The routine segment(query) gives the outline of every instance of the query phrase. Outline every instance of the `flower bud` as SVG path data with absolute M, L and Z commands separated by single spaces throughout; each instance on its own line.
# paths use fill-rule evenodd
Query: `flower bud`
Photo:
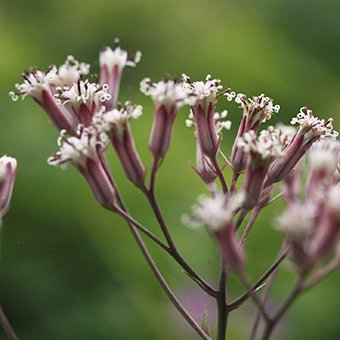
M 145 169 L 137 152 L 132 134 L 128 122 L 132 119 L 137 119 L 142 113 L 142 106 L 135 106 L 128 102 L 126 102 L 124 107 L 119 107 L 110 111 L 102 111 L 96 114 L 94 118 L 94 123 L 98 128 L 101 131 L 105 132 L 110 139 L 112 144 L 116 151 L 122 166 L 128 179 L 137 186 L 142 187 L 144 186 L 145 178 Z
M 255 132 L 251 130 L 238 139 L 238 146 L 247 157 L 247 163 L 245 179 L 243 186 L 243 190 L 245 194 L 244 208 L 248 211 L 258 204 L 262 190 L 263 184 L 266 177 L 269 166 L 273 160 L 281 156 L 282 152 L 282 146 L 277 136 L 277 131 L 271 127 L 267 130 L 263 130 L 257 140 Z
M 198 174 L 206 184 L 210 184 L 214 182 L 217 176 L 211 163 L 210 159 L 209 159 L 202 153 L 200 145 L 198 141 L 196 139 L 196 171 Z
M 32 69 L 30 72 L 26 70 L 23 74 L 24 82 L 21 84 L 15 84 L 17 92 L 10 92 L 10 95 L 14 101 L 20 97 L 25 98 L 27 95 L 32 97 L 44 110 L 48 115 L 53 124 L 60 130 L 64 129 L 70 132 L 74 132 L 78 123 L 76 117 L 69 112 L 59 103 L 55 101 L 53 89 L 53 84 L 58 80 L 56 66 L 51 66 L 47 72 L 45 73 L 37 69 Z
M 318 200 L 323 199 L 323 192 L 320 192 L 320 188 L 323 191 L 328 188 L 333 184 L 337 167 L 338 162 L 340 158 L 340 142 L 333 140 L 329 138 L 324 139 L 314 143 L 308 153 L 308 158 L 310 166 L 310 174 L 307 182 L 306 191 L 307 195 L 312 199 Z
M 154 119 L 151 133 L 149 141 L 149 148 L 153 155 L 155 162 L 158 162 L 163 159 L 169 147 L 173 131 L 173 125 L 179 108 L 184 105 L 192 102 L 191 98 L 185 91 L 181 82 L 176 82 L 175 80 L 171 80 L 165 77 L 164 80 L 157 83 L 152 83 L 149 78 L 145 78 L 140 85 L 141 92 L 148 96 L 151 96 L 154 103 Z
M 115 105 L 117 101 L 122 75 L 123 70 L 126 66 L 135 67 L 141 58 L 141 52 L 138 51 L 132 59 L 128 58 L 128 55 L 126 51 L 121 49 L 118 45 L 113 51 L 110 47 L 105 47 L 100 53 L 100 82 L 103 87 L 106 83 L 108 86 L 108 92 L 112 97 L 103 103 L 107 110 L 111 110 Z
M 332 119 L 324 120 L 313 116 L 312 111 L 306 107 L 302 107 L 297 117 L 293 118 L 291 122 L 293 124 L 299 124 L 299 127 L 295 135 L 287 147 L 285 148 L 283 157 L 273 163 L 269 169 L 268 178 L 266 185 L 269 185 L 280 181 L 286 177 L 293 169 L 297 163 L 304 155 L 314 142 L 320 139 L 327 137 L 334 138 L 339 134 L 333 130 Z
M 236 96 L 235 101 L 236 103 L 240 104 L 243 109 L 243 115 L 238 131 L 232 150 L 231 160 L 234 172 L 238 174 L 244 171 L 246 167 L 247 163 L 247 157 L 242 148 L 239 148 L 238 140 L 243 137 L 246 132 L 252 131 L 256 134 L 261 123 L 261 122 L 265 122 L 271 118 L 273 112 L 278 112 L 280 108 L 279 104 L 274 106 L 271 98 L 267 97 L 263 94 L 259 96 L 255 96 L 251 99 L 240 93 Z
M 340 232 L 340 186 L 338 185 L 332 187 L 329 191 L 324 208 L 324 212 L 321 217 L 315 236 L 313 238 L 311 249 L 312 257 L 315 262 L 318 263 L 323 260 L 330 251 L 335 250 L 336 243 Z
M 17 169 L 17 163 L 16 159 L 8 156 L 4 156 L 0 158 L 0 220 L 5 215 L 9 207 L 10 202 L 12 195 Z
M 184 222 L 192 226 L 196 227 L 200 225 L 206 225 L 216 240 L 222 256 L 226 269 L 235 272 L 239 272 L 243 269 L 245 262 L 244 255 L 238 244 L 238 242 L 234 226 L 232 221 L 234 212 L 242 205 L 243 197 L 240 193 L 232 196 L 228 195 L 218 194 L 214 197 L 209 197 L 203 196 L 199 198 L 198 204 L 193 207 L 193 215 L 185 220 Z
M 216 97 L 218 92 L 222 87 L 220 84 L 220 80 L 216 79 L 211 79 L 211 75 L 208 75 L 205 82 L 201 81 L 191 82 L 189 78 L 186 75 L 186 81 L 185 88 L 188 94 L 194 98 L 194 102 L 191 108 L 192 116 L 195 122 L 197 137 L 201 149 L 204 155 L 211 159 L 215 158 L 219 148 L 218 133 L 215 120 L 215 111 Z
M 114 203 L 115 194 L 112 182 L 103 164 L 104 160 L 97 150 L 98 146 L 98 139 L 99 139 L 97 130 L 93 128 L 85 128 L 80 125 L 76 136 L 69 137 L 65 137 L 65 131 L 62 131 L 58 143 L 60 150 L 53 156 L 48 159 L 48 164 L 55 166 L 65 167 L 69 164 L 74 165 L 87 181 L 97 201 L 106 208 L 111 210 L 115 208 Z

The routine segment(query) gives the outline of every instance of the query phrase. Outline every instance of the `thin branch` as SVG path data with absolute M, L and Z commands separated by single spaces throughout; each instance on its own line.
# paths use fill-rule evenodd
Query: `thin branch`
M 116 207 L 114 212 L 115 212 L 125 219 L 128 222 L 134 225 L 135 227 L 146 235 L 156 243 L 163 249 L 168 253 L 170 253 L 170 248 L 162 241 L 150 231 L 130 215 L 120 208 Z
M 2 307 L 0 305 L 0 322 L 9 340 L 16 340 L 18 339 L 13 329 L 4 312 Z
M 197 273 L 194 270 L 186 261 L 179 252 L 176 247 L 169 232 L 168 228 L 161 212 L 156 198 L 154 192 L 146 191 L 145 194 L 149 201 L 158 222 L 166 238 L 169 245 L 169 253 L 174 259 L 187 273 L 195 282 L 211 296 L 217 296 L 217 290 L 208 283 Z
M 257 207 L 256 207 L 253 212 L 251 217 L 244 231 L 240 241 L 240 248 L 242 249 L 246 240 L 253 225 L 260 211 L 261 210 Z
M 267 324 L 262 337 L 263 340 L 268 340 L 270 337 L 274 329 L 278 322 L 289 307 L 292 304 L 302 291 L 304 276 L 299 276 L 297 282 L 289 295 L 285 301 L 281 306 L 277 312 L 271 319 L 272 320 L 267 320 Z
M 228 188 L 224 177 L 218 162 L 216 156 L 215 158 L 211 158 L 211 161 L 213 165 L 218 178 L 219 178 L 220 183 L 222 187 L 223 192 L 226 193 L 228 192 Z
M 173 292 L 160 272 L 157 266 L 153 260 L 138 231 L 134 224 L 128 221 L 128 224 L 133 235 L 143 255 L 161 286 L 168 297 L 173 304 L 179 312 L 184 318 L 200 336 L 203 340 L 212 340 L 197 323 L 192 317 L 186 309 L 182 305 Z M 128 215 L 128 211 L 118 191 L 117 185 L 114 181 L 110 172 L 107 165 L 104 166 L 105 170 L 115 191 L 118 203 L 122 211 L 123 211 Z M 104 162 L 104 157 L 101 161 Z
M 245 274 L 245 273 L 240 272 L 242 273 L 238 273 L 239 276 L 244 285 L 247 289 L 247 291 L 249 291 L 250 296 L 258 307 L 261 312 L 261 313 L 265 319 L 265 320 L 270 321 L 270 318 L 261 300 L 256 293 L 254 289 L 252 289 L 252 287 L 249 281 L 249 280 Z
M 238 230 L 244 220 L 244 219 L 246 216 L 249 210 L 243 209 L 242 209 L 238 218 L 236 222 L 234 227 L 236 231 Z
M 242 294 L 241 296 L 227 306 L 231 310 L 237 309 L 240 305 L 242 305 L 250 296 L 252 291 L 253 292 L 257 290 L 270 276 L 278 267 L 281 263 L 286 257 L 290 249 L 290 246 L 286 246 L 288 247 L 280 254 L 272 265 L 267 270 L 252 286 L 252 287 Z

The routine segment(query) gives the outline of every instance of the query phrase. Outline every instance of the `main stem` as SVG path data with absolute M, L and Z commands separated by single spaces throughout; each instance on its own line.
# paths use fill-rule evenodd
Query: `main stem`
M 217 335 L 217 340 L 225 340 L 226 338 L 227 326 L 227 320 L 229 312 L 227 308 L 226 299 L 226 282 L 227 276 L 223 259 L 222 258 L 220 268 L 219 289 L 219 293 L 216 299 L 217 299 L 218 316 Z

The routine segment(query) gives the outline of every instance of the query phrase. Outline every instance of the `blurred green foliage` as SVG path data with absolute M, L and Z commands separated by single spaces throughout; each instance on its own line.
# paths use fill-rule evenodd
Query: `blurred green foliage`
M 175 76 L 184 72 L 194 79 L 201 79 L 208 73 L 221 79 L 225 86 L 252 96 L 264 92 L 282 106 L 277 119 L 288 123 L 302 105 L 308 105 L 321 117 L 333 116 L 339 130 L 340 86 L 340 20 L 340 2 L 336 0 L 310 1 L 276 0 L 242 1 L 202 0 L 142 1 L 76 0 L 0 0 L 0 39 L 1 43 L 0 84 L 1 120 L 0 153 L 17 157 L 20 166 L 10 213 L 5 218 L 1 243 L 0 290 L 1 303 L 21 339 L 196 339 L 191 329 L 179 319 L 147 267 L 124 222 L 97 206 L 82 178 L 73 168 L 65 172 L 47 166 L 46 160 L 56 149 L 57 132 L 48 122 L 41 109 L 30 99 L 13 104 L 7 94 L 20 79 L 20 72 L 31 66 L 47 67 L 50 63 L 61 64 L 69 53 L 80 60 L 91 63 L 93 72 L 98 72 L 98 52 L 101 47 L 112 43 L 115 37 L 120 37 L 123 47 L 131 52 L 143 50 L 143 59 L 136 69 L 126 69 L 120 99 L 130 99 L 144 106 L 144 116 L 132 126 L 143 160 L 150 167 L 151 158 L 146 146 L 152 119 L 152 104 L 139 91 L 139 81 L 146 76 L 158 81 L 166 71 Z M 172 147 L 160 172 L 157 190 L 162 208 L 180 249 L 194 267 L 214 283 L 217 276 L 218 260 L 214 244 L 205 231 L 194 232 L 182 226 L 178 220 L 205 188 L 188 166 L 188 160 L 194 160 L 194 142 L 192 132 L 184 126 L 187 108 L 178 115 Z M 298 300 L 282 324 L 277 339 L 339 339 L 339 292 L 340 276 L 336 274 Z M 249 272 L 253 280 L 264 271 L 276 254 L 282 235 L 273 230 L 274 216 L 283 206 L 279 202 L 261 215 L 248 244 Z M 112 169 L 127 203 L 135 216 L 158 233 L 156 224 L 140 193 L 125 180 L 115 155 L 109 150 Z M 152 252 L 171 285 L 181 294 L 196 290 L 178 267 L 155 247 L 151 246 Z M 255 311 L 249 302 L 231 317 L 229 339 L 245 339 Z M 289 270 L 280 272 L 271 301 L 274 306 L 288 291 L 294 277 Z M 228 107 L 234 129 L 223 138 L 223 149 L 228 154 L 241 114 L 240 110 L 220 100 L 219 108 Z M 229 296 L 235 296 L 242 291 L 235 278 Z

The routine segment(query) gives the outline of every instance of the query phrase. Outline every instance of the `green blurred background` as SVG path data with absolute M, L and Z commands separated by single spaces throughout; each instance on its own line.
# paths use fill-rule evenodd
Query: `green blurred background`
M 132 125 L 139 151 L 146 165 L 150 166 L 151 158 L 146 146 L 152 119 L 152 104 L 139 91 L 139 81 L 146 76 L 158 81 L 166 71 L 173 75 L 184 72 L 199 80 L 209 73 L 221 79 L 224 86 L 249 95 L 265 93 L 281 105 L 281 111 L 271 122 L 289 121 L 302 105 L 308 105 L 321 117 L 333 116 L 339 130 L 340 86 L 340 4 L 338 0 L 309 1 L 275 0 L 246 1 L 190 0 L 157 1 L 61 0 L 0 0 L 0 92 L 1 115 L 0 153 L 17 157 L 20 166 L 10 212 L 5 219 L 1 243 L 0 290 L 1 303 L 21 339 L 197 339 L 195 335 L 170 305 L 139 252 L 125 224 L 97 205 L 81 176 L 72 168 L 64 172 L 48 166 L 46 160 L 56 149 L 57 132 L 49 123 L 41 109 L 30 99 L 12 103 L 7 94 L 21 78 L 20 73 L 31 65 L 46 68 L 50 63 L 61 64 L 67 55 L 72 54 L 79 60 L 91 63 L 93 72 L 98 72 L 98 51 L 119 36 L 123 47 L 132 53 L 137 50 L 143 51 L 142 61 L 136 69 L 126 69 L 119 99 L 130 99 L 144 106 L 144 115 Z M 188 166 L 188 160 L 194 160 L 194 146 L 193 133 L 183 125 L 188 109 L 183 109 L 177 119 L 172 147 L 160 172 L 157 190 L 161 205 L 179 248 L 191 264 L 211 282 L 217 282 L 218 258 L 214 244 L 205 231 L 192 231 L 180 224 L 179 218 L 206 189 Z M 298 300 L 282 323 L 275 339 L 340 339 L 339 312 L 339 273 L 334 275 Z M 279 201 L 261 215 L 248 244 L 248 273 L 254 280 L 266 269 L 276 254 L 283 235 L 273 230 L 274 215 L 283 208 Z M 170 283 L 189 308 L 210 310 L 211 301 L 206 301 L 175 264 L 152 245 L 151 250 Z M 133 214 L 158 234 L 157 225 L 140 193 L 125 180 L 115 155 L 110 149 L 109 156 L 115 177 Z M 229 339 L 246 339 L 254 312 L 250 302 L 231 316 Z M 286 264 L 278 278 L 270 302 L 274 307 L 289 290 L 293 276 Z M 223 150 L 228 154 L 241 114 L 237 107 L 221 100 L 218 108 L 227 108 L 234 127 L 223 139 Z M 230 297 L 235 297 L 243 290 L 236 279 L 231 279 Z M 214 316 L 211 311 L 209 317 L 214 329 Z

